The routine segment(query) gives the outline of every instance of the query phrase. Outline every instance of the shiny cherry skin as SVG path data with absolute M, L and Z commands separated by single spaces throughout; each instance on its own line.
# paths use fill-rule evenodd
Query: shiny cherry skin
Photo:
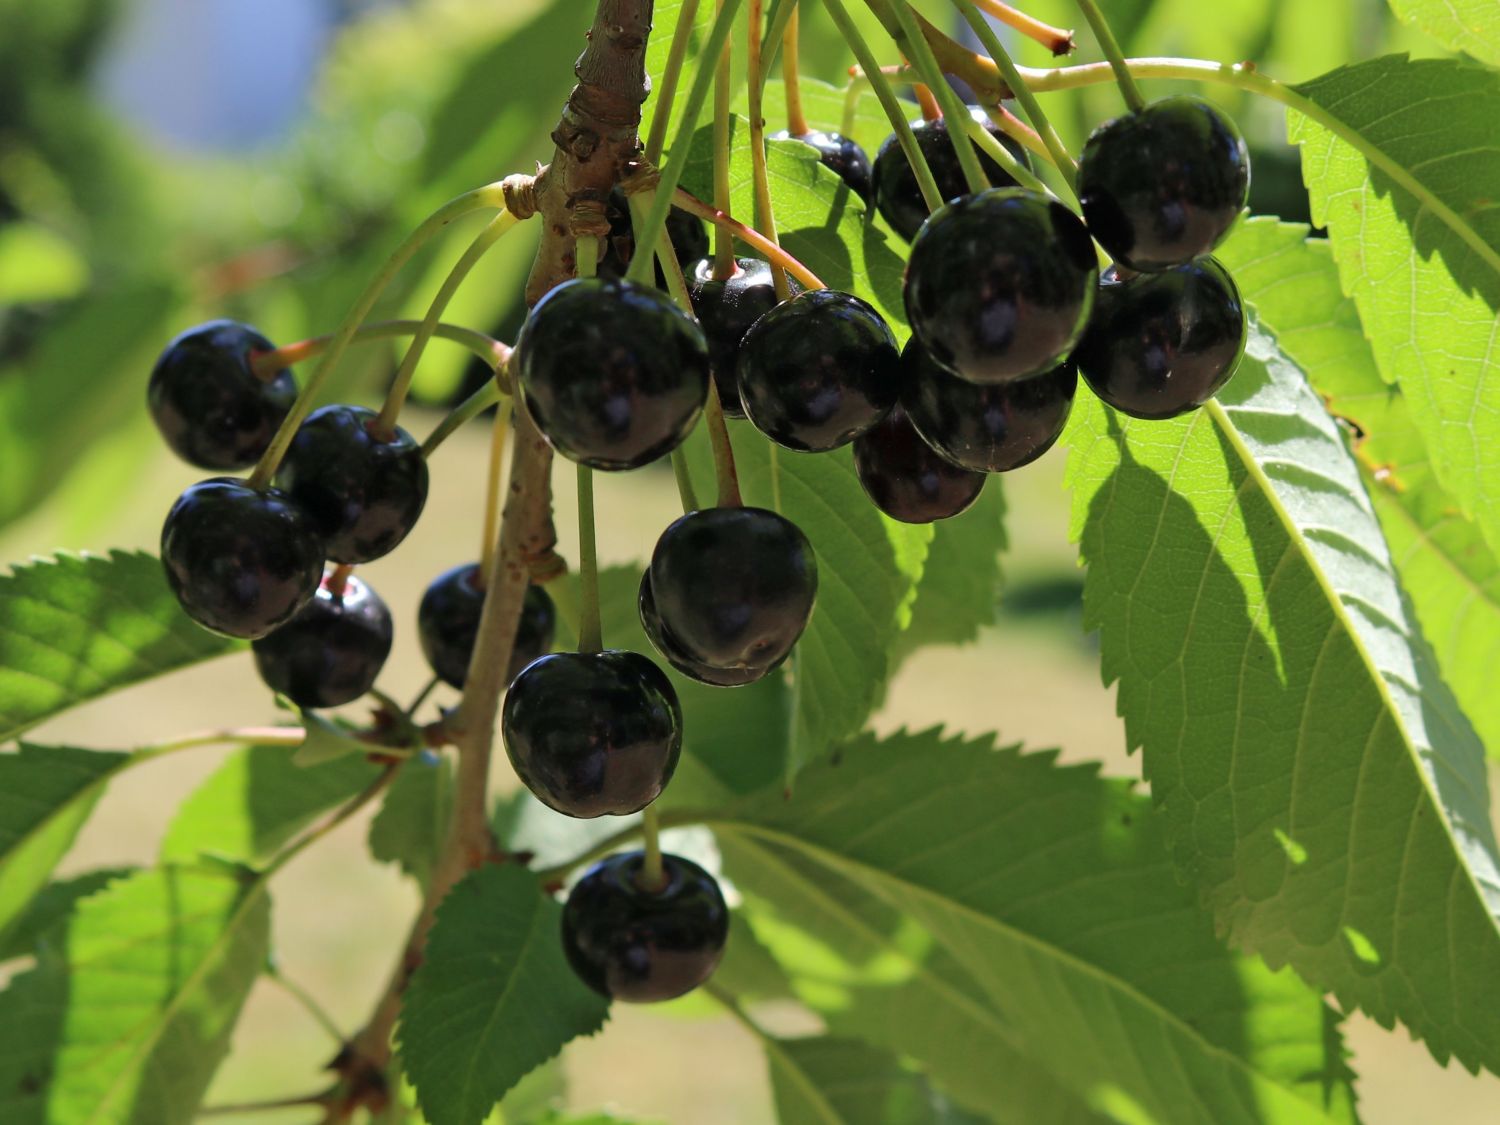
M 400 426 L 387 438 L 376 433 L 377 412 L 359 406 L 331 405 L 313 412 L 299 428 L 276 475 L 275 483 L 306 511 L 325 543 L 330 560 L 351 564 L 368 562 L 388 554 L 407 536 L 421 514 L 428 492 L 428 469 L 418 443 Z
M 716 880 L 697 863 L 668 853 L 662 856 L 664 885 L 653 889 L 642 886 L 643 853 L 638 851 L 614 855 L 593 866 L 571 890 L 562 914 L 562 942 L 566 958 L 578 977 L 593 990 L 614 1000 L 636 1003 L 667 1001 L 692 991 L 712 975 L 722 956 L 729 929 L 729 912 Z
M 893 335 L 883 318 L 869 304 L 850 294 L 825 289 L 804 292 L 763 315 L 744 336 L 736 365 L 741 402 L 752 423 L 774 442 L 798 451 L 824 452 L 843 446 L 876 424 L 894 404 L 899 394 L 900 362 Z
M 956 465 L 977 472 L 1005 472 L 1033 462 L 1055 444 L 1069 416 L 1077 385 L 1076 369 L 1066 362 L 1048 373 L 1004 384 L 977 385 L 938 367 L 913 340 L 902 355 L 909 374 L 902 404 L 917 431 L 931 447 Z
M 194 484 L 182 494 L 167 514 L 162 533 L 161 556 L 168 583 L 186 612 L 196 621 L 215 632 L 244 639 L 260 638 L 288 621 L 315 595 L 326 563 L 323 545 L 301 508 L 276 489 L 258 490 L 235 478 L 214 478 Z
M 251 363 L 257 355 L 275 350 L 274 345 L 250 326 L 230 320 L 214 320 L 183 332 L 170 341 L 157 360 L 148 383 L 148 405 L 152 417 L 169 447 L 182 459 L 198 467 L 213 470 L 233 470 L 251 467 L 263 453 L 297 397 L 297 384 L 291 371 L 284 368 L 265 380 L 256 375 Z
M 761 670 L 784 659 L 805 630 L 813 612 L 818 582 L 817 562 L 811 544 L 797 525 L 775 512 L 756 507 L 716 507 L 691 512 L 676 520 L 659 536 L 648 571 L 654 608 L 666 632 L 690 659 L 717 670 Z
M 478 632 L 485 595 L 477 562 L 453 567 L 436 578 L 425 591 L 418 609 L 418 635 L 423 652 L 434 673 L 448 685 L 462 689 Z M 552 649 L 557 615 L 553 601 L 542 586 L 527 585 L 506 680 L 513 680 L 526 666 Z
M 713 377 L 723 411 L 729 417 L 745 418 L 736 376 L 736 364 L 741 341 L 753 323 L 778 304 L 769 264 L 760 259 L 737 258 L 735 275 L 723 280 L 713 278 L 713 259 L 705 258 L 693 264 L 687 275 L 692 304 L 707 341 Z M 794 279 L 788 278 L 793 295 L 802 290 Z
M 1213 258 L 1204 258 L 1160 272 L 1137 275 L 1122 282 L 1113 268 L 1105 272 L 1088 331 L 1073 357 L 1089 386 L 1105 402 L 1132 417 L 1163 420 L 1198 408 L 1216 393 L 1233 374 L 1246 342 L 1246 318 L 1238 289 L 1228 271 Z
M 798 140 L 817 151 L 819 163 L 839 176 L 850 190 L 868 205 L 874 198 L 873 171 L 869 156 L 859 144 L 839 133 L 817 130 L 794 135 L 789 130 L 782 130 L 772 135 L 771 140 Z
M 383 600 L 362 579 L 346 574 L 338 590 L 330 588 L 330 575 L 324 578 L 315 596 L 285 624 L 251 644 L 255 662 L 263 682 L 302 708 L 329 708 L 349 703 L 365 695 L 372 687 L 389 654 L 393 636 L 392 616 Z
M 558 812 L 580 819 L 638 812 L 658 797 L 675 771 L 682 744 L 682 715 L 677 696 L 667 676 L 647 657 L 621 649 L 594 653 L 559 653 L 541 657 L 526 667 L 511 684 L 502 711 L 502 731 L 508 755 L 517 774 L 537 798 Z
M 618 187 L 609 194 L 605 213 L 610 225 L 610 232 L 603 245 L 596 269 L 596 276 L 612 279 L 623 278 L 634 250 L 633 226 L 627 198 Z M 692 263 L 710 252 L 709 237 L 703 221 L 674 205 L 668 212 L 666 228 L 679 264 L 686 271 Z M 657 263 L 656 272 L 658 287 L 665 287 L 665 279 Z
M 709 352 L 702 328 L 659 290 L 627 281 L 594 278 L 569 280 L 550 291 L 533 309 L 517 341 L 519 386 L 526 411 L 552 446 L 565 457 L 598 470 L 635 469 L 671 452 L 685 439 L 700 415 L 708 393 Z
M 873 184 L 875 204 L 880 214 L 897 234 L 911 242 L 930 213 L 914 172 L 896 136 L 892 134 L 882 144 L 874 161 Z M 968 194 L 969 189 L 948 134 L 946 119 L 910 123 L 919 148 L 928 162 L 943 201 L 949 201 Z M 1024 167 L 1031 164 L 1023 149 L 995 126 L 977 106 L 970 112 Z M 995 187 L 1015 186 L 1016 181 L 982 150 L 977 155 L 991 185 Z
M 1093 246 L 1078 217 L 1054 200 L 1026 189 L 989 190 L 948 204 L 933 214 L 913 243 L 904 288 L 905 307 L 914 333 L 935 361 L 975 383 L 994 384 L 1051 370 L 1068 355 L 1085 331 L 1099 276 Z
M 900 522 L 922 524 L 953 517 L 968 509 L 977 500 L 987 480 L 987 475 L 960 467 L 937 452 L 922 438 L 899 405 L 878 425 L 854 442 L 854 456 L 857 476 L 867 495 L 880 511 Z
M 1233 121 L 1201 98 L 1184 95 L 1163 99 L 1098 127 L 1085 144 L 1078 170 L 1078 190 L 1084 217 L 1093 236 L 1113 259 L 1137 271 L 1159 271 L 1211 252 L 1223 239 L 1246 204 L 1250 178 L 1249 150 Z
M 638 611 L 643 629 L 655 650 L 681 674 L 694 681 L 715 687 L 740 687 L 759 681 L 776 669 L 785 660 L 785 656 L 765 666 L 749 667 L 715 668 L 693 657 L 663 624 L 657 611 L 649 572 L 643 573 L 638 592 Z

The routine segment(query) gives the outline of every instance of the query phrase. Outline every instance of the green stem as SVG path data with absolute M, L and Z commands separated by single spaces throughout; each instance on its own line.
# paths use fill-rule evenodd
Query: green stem
M 641 284 L 651 284 L 652 249 L 664 228 L 673 193 L 683 174 L 689 155 L 690 142 L 717 70 L 717 60 L 727 41 L 742 0 L 725 0 L 709 32 L 682 115 L 670 157 L 661 172 L 655 198 L 645 222 L 636 226 L 636 247 L 627 271 L 627 278 Z
M 578 651 L 582 653 L 599 652 L 603 648 L 595 532 L 595 519 L 592 469 L 580 463 L 577 467 L 578 520 L 580 544 L 580 617 Z
M 801 97 L 799 43 L 800 31 L 796 0 L 788 0 L 784 8 L 789 14 L 781 39 L 783 50 L 782 72 L 788 121 L 788 131 L 794 136 L 801 136 L 810 132 Z M 765 57 L 765 66 L 769 67 L 774 59 L 768 52 Z M 771 34 L 776 32 L 772 27 Z
M 482 523 L 479 578 L 484 589 L 488 590 L 493 584 L 500 522 L 504 502 L 501 487 L 504 457 L 510 426 L 510 411 L 503 409 L 497 412 L 491 431 L 485 505 Z
M 765 74 L 760 36 L 762 29 L 762 0 L 750 0 L 747 68 L 749 93 L 749 128 L 754 196 L 754 222 L 757 229 L 773 244 L 779 244 L 774 214 L 774 202 L 770 188 L 767 162 L 763 100 Z M 769 266 L 777 299 L 784 302 L 792 297 L 785 270 L 773 261 Z
M 650 129 L 644 152 L 646 161 L 655 165 L 659 160 L 662 152 L 680 77 L 695 25 L 699 0 L 683 0 L 668 57 L 661 77 Z
M 306 733 L 303 727 L 248 727 L 234 729 L 204 732 L 187 735 L 174 740 L 138 750 L 132 756 L 132 766 L 185 750 L 227 744 L 280 746 L 294 749 L 305 741 Z
M 741 507 L 743 502 L 739 486 L 735 457 L 716 383 L 711 379 L 705 409 L 705 422 L 707 426 L 713 452 L 718 491 L 717 502 L 718 507 Z
M 986 128 L 984 123 L 970 115 L 965 115 L 965 131 L 974 144 L 992 158 L 1015 180 L 1018 185 L 1043 194 L 1050 194 L 1050 190 L 1040 178 L 1022 163 Z
M 731 205 L 730 154 L 731 46 L 727 43 L 721 55 L 715 77 L 714 104 L 713 201 L 716 209 L 727 212 Z M 725 280 L 732 277 L 737 267 L 733 247 L 733 234 L 723 227 L 715 225 L 713 280 Z M 717 0 L 716 11 L 722 6 L 722 0 Z
M 779 52 L 787 42 L 788 31 L 794 18 L 798 16 L 798 0 L 774 0 L 771 15 L 765 34 L 761 40 L 761 50 L 764 67 L 768 70 L 775 64 Z
M 371 280 L 344 319 L 290 411 L 248 479 L 250 486 L 263 489 L 268 486 L 297 430 L 312 408 L 323 385 L 336 366 L 350 342 L 391 279 L 419 249 L 455 220 L 474 211 L 488 208 L 501 209 L 505 204 L 502 188 L 497 182 L 460 195 L 437 210 L 410 233 Z
M 973 118 L 969 109 L 948 82 L 907 1 L 893 0 L 894 11 L 901 33 L 898 41 L 942 107 L 950 126 L 947 131 L 970 192 L 975 193 L 985 190 L 990 186 L 967 128 L 955 129 L 952 123 L 969 121 Z
M 684 450 L 680 447 L 671 453 L 671 461 L 682 507 L 685 513 L 696 511 L 699 507 Z
M 1421 202 L 1428 212 L 1445 224 L 1494 271 L 1500 272 L 1500 250 L 1486 242 L 1471 224 L 1440 200 L 1404 166 L 1349 125 L 1312 100 L 1245 64 L 1225 64 L 1193 59 L 1147 57 L 1124 60 L 1131 74 L 1143 78 L 1182 80 L 1225 85 L 1271 99 L 1311 119 L 1355 149 L 1372 165 Z M 1111 68 L 1103 63 L 1048 70 L 1020 68 L 1028 86 L 1037 93 L 1079 88 L 1111 81 Z
M 1035 96 L 1026 85 L 1007 50 L 991 26 L 974 5 L 973 0 L 954 0 L 962 14 L 994 62 L 1048 151 L 1054 164 L 1076 198 L 1076 165 Z
M 643 811 L 642 828 L 644 847 L 644 858 L 638 881 L 641 888 L 652 894 L 664 889 L 666 882 L 659 839 L 660 831 L 659 813 L 653 803 Z
M 920 192 L 929 211 L 938 209 L 944 201 L 930 168 L 918 145 L 905 110 L 872 51 L 840 0 L 823 0 L 825 7 L 840 33 L 855 56 L 865 79 L 869 81 L 886 115 L 901 148 L 914 172 Z
M 1133 111 L 1138 111 L 1144 107 L 1145 103 L 1119 45 L 1108 22 L 1095 0 L 1077 0 L 1078 5 L 1090 27 L 1112 71 L 1128 108 Z
M 857 118 L 859 102 L 864 92 L 864 88 L 870 81 L 862 74 L 852 77 L 844 92 L 843 109 L 840 132 L 843 136 L 852 137 L 857 126 Z
M 430 458 L 434 451 L 456 431 L 490 407 L 505 401 L 508 397 L 500 389 L 492 378 L 451 411 L 434 429 L 421 445 L 422 456 Z
M 576 239 L 575 248 L 575 266 L 576 276 L 581 279 L 590 278 L 596 276 L 599 253 L 599 238 L 591 236 L 581 236 Z
M 413 337 L 402 360 L 373 429 L 375 436 L 384 435 L 387 440 L 394 436 L 397 420 L 405 402 L 416 368 L 450 301 L 476 265 L 501 237 L 519 222 L 509 211 L 501 211 L 474 240 L 450 271 L 434 297 L 418 330 Z
M 591 864 L 615 852 L 641 835 L 643 829 L 641 823 L 632 823 L 612 834 L 571 859 L 536 873 L 543 886 L 564 881 L 573 871 Z
M 335 338 L 332 333 L 279 347 L 273 351 L 260 353 L 251 360 L 252 368 L 262 377 L 270 375 L 289 365 L 301 362 L 325 351 Z M 508 359 L 510 351 L 508 346 L 483 333 L 466 327 L 440 321 L 435 327 L 434 335 L 460 344 L 492 367 L 498 367 Z M 361 325 L 350 342 L 357 342 L 414 335 L 424 323 L 414 319 L 396 319 Z
M 441 682 L 441 678 L 435 675 L 430 677 L 424 686 L 413 699 L 405 710 L 406 717 L 410 720 Z
M 285 976 L 273 962 L 267 967 L 266 975 L 297 1001 L 304 1010 L 339 1044 L 347 1043 L 347 1038 L 323 1006 L 305 989 Z

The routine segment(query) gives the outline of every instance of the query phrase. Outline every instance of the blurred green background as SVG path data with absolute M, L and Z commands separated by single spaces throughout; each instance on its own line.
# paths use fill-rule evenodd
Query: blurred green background
M 581 0 L 0 0 L 0 558 L 15 560 L 59 549 L 154 548 L 164 508 L 198 474 L 161 451 L 142 404 L 151 361 L 169 335 L 211 316 L 237 316 L 281 343 L 331 330 L 373 268 L 420 217 L 457 192 L 542 161 L 592 6 Z M 922 650 L 904 666 L 877 721 L 882 729 L 943 723 L 1104 761 L 1112 773 L 1134 774 L 1090 640 L 1079 631 L 1079 577 L 1061 489 L 1061 454 L 1004 481 L 1011 510 L 1001 624 L 965 650 Z M 604 1033 L 567 1050 L 568 1104 L 677 1123 L 753 1123 L 771 1119 L 761 1054 L 738 1026 L 690 1001 L 651 1011 L 618 1009 Z M 352 825 L 295 863 L 276 884 L 276 938 L 283 970 L 318 996 L 347 1030 L 358 1026 L 402 939 L 416 900 L 412 888 L 364 858 L 362 825 Z M 1130 53 L 1253 60 L 1274 76 L 1297 81 L 1378 52 L 1435 48 L 1397 25 L 1383 0 L 1112 0 L 1104 5 Z M 47 726 L 41 740 L 108 748 L 144 745 L 190 729 L 265 722 L 275 716 L 245 657 L 236 657 L 96 703 Z M 1366 1121 L 1493 1122 L 1500 1081 L 1439 1068 L 1421 1046 L 1355 1017 L 1349 1024 Z M 428 579 L 477 553 L 486 440 L 482 425 L 461 434 L 435 457 L 429 511 L 403 549 L 367 569 L 404 625 Z M 212 1102 L 311 1092 L 334 1046 L 283 993 L 268 984 L 256 990 Z M 208 752 L 132 772 L 109 794 L 68 860 L 67 871 L 150 860 L 174 803 L 217 764 Z M 600 481 L 603 561 L 640 560 L 677 507 L 669 474 L 651 469 Z M 1255 151 L 1254 211 L 1306 219 L 1296 155 L 1284 146 L 1280 111 L 1217 89 L 1207 92 L 1238 117 Z M 447 316 L 512 338 L 535 233 L 522 227 L 485 260 Z M 476 229 L 468 222 L 419 257 L 387 296 L 376 316 L 419 315 L 442 273 Z M 425 433 L 471 377 L 464 353 L 437 342 L 419 372 L 413 432 Z M 395 365 L 392 344 L 358 347 L 331 393 L 374 404 Z M 1098 86 L 1048 103 L 1070 147 L 1119 106 L 1113 88 Z M 839 84 L 851 60 L 816 4 L 804 20 L 804 72 Z M 426 680 L 410 628 L 399 634 L 381 686 L 402 697 Z M 1070 0 L 1037 0 L 1026 9 L 1064 27 L 1079 23 Z M 575 558 L 570 487 L 558 488 L 563 553 Z M 807 1027 L 805 1015 L 791 1010 L 763 1013 L 772 1027 Z M 1046 65 L 1041 49 L 1020 44 L 1023 62 Z M 928 0 L 933 18 L 953 24 L 943 3 Z M 1099 57 L 1081 33 L 1080 58 Z M 292 1111 L 260 1119 L 297 1122 Z

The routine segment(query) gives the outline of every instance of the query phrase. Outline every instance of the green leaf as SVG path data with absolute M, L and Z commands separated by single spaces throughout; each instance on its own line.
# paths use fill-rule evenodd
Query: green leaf
M 204 631 L 183 613 L 166 584 L 159 561 L 146 553 L 113 552 L 107 557 L 65 554 L 19 566 L 0 579 L 0 739 L 7 739 L 38 722 L 78 704 L 142 680 L 242 648 L 241 643 Z
M 439 908 L 423 962 L 414 975 L 406 997 L 398 1037 L 404 1066 L 417 1092 L 422 1110 L 432 1125 L 477 1125 L 521 1077 L 554 1055 L 572 1038 L 597 1032 L 607 1016 L 608 1003 L 581 983 L 566 963 L 560 943 L 561 907 L 541 891 L 534 876 L 514 865 L 481 867 L 458 884 Z
M 959 516 L 937 522 L 911 615 L 911 624 L 900 637 L 899 651 L 902 656 L 926 645 L 962 645 L 977 639 L 980 628 L 996 623 L 1001 579 L 1000 555 L 1007 545 L 1005 522 L 1006 508 L 1001 479 L 992 475 L 974 506 Z
M 1436 477 L 1479 524 L 1492 548 L 1500 551 L 1500 353 L 1493 347 L 1500 293 L 1500 151 L 1493 143 L 1493 122 L 1500 113 L 1500 72 L 1457 60 L 1412 60 L 1395 55 L 1344 68 L 1295 88 L 1364 140 L 1380 166 L 1374 168 L 1359 151 L 1307 117 L 1289 114 L 1289 137 L 1302 145 L 1303 165 L 1315 220 L 1328 227 L 1344 290 L 1354 298 L 1384 379 L 1401 385 L 1414 422 L 1426 440 Z
M 329 719 L 316 711 L 294 708 L 305 733 L 303 740 L 290 753 L 291 762 L 300 768 L 308 769 L 318 767 L 339 759 L 355 756 L 365 757 L 369 752 L 369 744 L 353 736 L 350 727 L 342 721 Z
M 248 993 L 263 967 L 269 944 L 269 902 L 262 883 L 248 885 L 222 874 L 172 868 L 137 873 L 80 902 L 70 918 L 56 958 L 45 958 L 35 969 L 14 979 L 0 997 L 0 1118 L 14 1125 L 78 1125 L 108 1121 L 147 1125 L 176 1125 L 193 1119 Z
M 50 939 L 52 930 L 70 918 L 79 901 L 96 893 L 115 881 L 135 873 L 133 868 L 96 870 L 65 880 L 50 883 L 34 896 L 25 910 L 7 930 L 0 944 L 0 961 L 36 954 L 41 944 Z
M 954 962 L 968 975 L 969 990 L 924 1011 L 908 1003 L 901 1018 L 926 1024 L 929 1039 L 950 1012 L 977 1009 L 1007 1043 L 1080 1099 L 1110 1114 L 1130 1106 L 1134 1119 L 1185 1122 L 1351 1120 L 1353 1100 L 1327 1008 L 1292 975 L 1225 951 L 1190 891 L 1175 880 L 1146 798 L 1131 793 L 1129 783 L 1101 779 L 1092 767 L 1058 767 L 1052 755 L 1027 755 L 948 741 L 932 731 L 878 743 L 868 738 L 848 747 L 838 763 L 810 766 L 791 801 L 774 790 L 703 817 L 724 845 L 747 841 L 774 852 L 797 854 L 831 887 L 845 880 L 886 901 L 901 916 L 899 936 L 882 964 L 867 963 L 866 979 L 901 991 L 931 963 L 939 967 L 925 982 L 935 997 Z M 729 877 L 753 886 L 754 871 L 730 864 Z M 831 949 L 836 958 L 871 948 L 868 939 L 852 950 Z
M 0 304 L 16 304 L 35 301 L 52 301 L 76 296 L 89 282 L 89 264 L 71 244 L 39 223 L 12 222 L 0 227 Z
M 768 1062 L 779 1125 L 936 1125 L 977 1120 L 953 1111 L 920 1074 L 902 1066 L 896 1058 L 856 1040 L 827 1037 L 784 1039 L 762 1037 Z
M 205 855 L 255 866 L 267 861 L 324 812 L 352 798 L 373 781 L 382 769 L 364 758 L 344 757 L 307 769 L 294 764 L 292 751 L 284 746 L 250 746 L 235 752 L 179 806 L 162 843 L 161 862 L 192 862 Z
M 377 861 L 398 864 L 401 870 L 425 887 L 447 835 L 453 795 L 452 766 L 443 755 L 424 753 L 405 763 L 390 786 L 380 810 L 371 822 L 368 839 L 371 853 Z
M 1450 50 L 1466 53 L 1491 65 L 1500 65 L 1500 9 L 1490 0 L 1390 0 L 1390 4 L 1397 16 L 1407 23 L 1414 25 Z
M 853 293 L 875 306 L 898 333 L 906 325 L 902 288 L 904 261 L 880 230 L 867 221 L 864 203 L 850 191 L 837 174 L 822 165 L 811 147 L 795 140 L 768 141 L 767 165 L 781 245 L 834 289 Z M 747 142 L 749 123 L 738 115 L 731 117 L 731 213 L 747 225 L 753 221 L 753 175 Z M 712 199 L 713 138 L 711 126 L 696 132 L 681 186 L 701 199 Z M 736 253 L 748 255 L 748 248 L 740 246 Z
M 1422 440 L 1399 388 L 1382 383 L 1352 300 L 1343 295 L 1326 240 L 1306 240 L 1307 227 L 1257 218 L 1242 224 L 1216 255 L 1231 269 L 1243 294 L 1275 333 L 1280 347 L 1304 369 L 1336 415 L 1358 427 L 1352 446 L 1401 578 L 1426 637 L 1432 642 L 1442 672 L 1493 758 L 1500 758 L 1500 699 L 1492 689 L 1492 669 L 1500 658 L 1500 564 L 1475 524 L 1458 513 L 1456 504 L 1435 478 Z
M 0 936 L 11 939 L 10 931 L 39 891 L 48 883 L 53 869 L 72 844 L 110 780 L 133 762 L 130 754 L 22 745 L 17 753 L 0 754 Z
M 1499 887 L 1482 748 L 1440 677 L 1395 575 L 1381 530 L 1337 429 L 1300 372 L 1253 323 L 1245 359 L 1217 402 L 1174 422 L 1141 423 L 1116 416 L 1088 397 L 1075 408 L 1068 476 L 1075 491 L 1074 524 L 1086 562 L 1085 621 L 1101 633 L 1104 679 L 1117 682 L 1130 747 L 1142 747 L 1154 798 L 1166 815 L 1172 854 L 1234 943 L 1284 965 L 1386 1024 L 1400 1017 L 1442 1060 L 1454 1053 L 1468 1065 L 1500 1066 L 1500 1012 L 1486 994 L 1500 974 Z
M 891 669 L 891 653 L 909 622 L 934 532 L 931 525 L 907 525 L 885 518 L 869 501 L 860 487 L 848 448 L 825 454 L 805 454 L 777 448 L 749 426 L 730 427 L 744 502 L 778 511 L 800 527 L 811 541 L 817 558 L 819 584 L 815 612 L 792 657 L 791 736 L 786 742 L 785 781 L 789 786 L 802 766 L 828 753 L 833 745 L 857 733 L 881 698 Z

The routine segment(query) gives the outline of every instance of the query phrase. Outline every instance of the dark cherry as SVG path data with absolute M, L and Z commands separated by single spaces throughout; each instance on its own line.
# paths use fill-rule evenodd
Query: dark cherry
M 1087 383 L 1102 400 L 1128 415 L 1145 419 L 1165 419 L 1196 409 L 1214 395 L 1231 377 L 1246 343 L 1246 319 L 1240 295 L 1230 274 L 1213 258 L 1205 258 L 1158 273 L 1140 274 L 1122 282 L 1113 268 L 1105 272 L 1088 331 L 1073 357 Z
M 854 441 L 855 466 L 860 483 L 876 507 L 892 518 L 905 523 L 921 524 L 949 518 L 967 510 L 978 498 L 987 480 L 986 474 L 959 467 L 932 448 L 920 435 L 899 405 L 877 426 Z
M 817 152 L 819 162 L 839 176 L 850 190 L 868 205 L 874 199 L 873 173 L 869 156 L 859 144 L 839 133 L 817 130 L 794 135 L 787 130 L 782 130 L 772 135 L 772 140 L 798 140 L 810 146 Z
M 362 697 L 371 689 L 391 650 L 393 633 L 391 614 L 383 600 L 359 578 L 345 574 L 338 590 L 330 588 L 330 575 L 324 578 L 314 597 L 285 624 L 251 644 L 255 662 L 264 683 L 304 709 L 336 707 Z
M 894 231 L 909 241 L 916 235 L 929 213 L 914 172 L 896 136 L 892 134 L 882 144 L 875 159 L 873 171 L 873 192 L 877 209 Z M 943 200 L 948 201 L 967 194 L 968 186 L 949 137 L 946 119 L 916 121 L 911 124 L 919 148 L 931 169 Z M 1023 166 L 1031 167 L 1023 148 L 994 126 L 980 108 L 971 108 L 971 113 Z M 983 151 L 978 151 L 979 161 L 993 187 L 1014 186 L 1017 182 Z
M 695 659 L 671 633 L 662 622 L 657 611 L 649 572 L 643 573 L 638 592 L 638 610 L 643 629 L 655 649 L 681 674 L 695 681 L 714 687 L 740 687 L 759 681 L 784 662 L 785 656 L 765 666 L 753 667 L 715 668 Z
M 648 571 L 654 608 L 666 634 L 690 660 L 718 670 L 763 670 L 783 660 L 802 634 L 811 618 L 818 584 L 817 562 L 811 544 L 795 524 L 775 512 L 755 507 L 718 507 L 691 512 L 674 521 L 658 539 Z
M 1043 374 L 1004 384 L 977 385 L 947 371 L 933 362 L 913 339 L 902 355 L 907 368 L 907 384 L 902 403 L 915 429 L 931 447 L 958 466 L 977 472 L 1005 472 L 1039 459 L 1057 441 L 1069 416 L 1077 384 L 1077 372 L 1069 362 Z
M 1246 203 L 1250 178 L 1249 152 L 1236 126 L 1227 116 L 1201 98 L 1183 95 L 1164 99 L 1099 126 L 1085 143 L 1078 170 L 1078 188 L 1083 214 L 1092 234 L 1111 257 L 1134 270 L 1154 272 L 1211 252 L 1225 236 Z
M 213 320 L 184 332 L 172 339 L 156 361 L 148 385 L 148 408 L 161 434 L 174 453 L 195 466 L 216 471 L 249 468 L 262 455 L 298 396 L 296 381 L 290 369 L 282 369 L 266 380 L 256 376 L 251 363 L 256 355 L 274 350 L 274 345 L 250 326 L 229 320 Z
M 713 260 L 706 258 L 693 264 L 687 276 L 693 307 L 707 340 L 711 368 L 724 414 L 744 418 L 736 375 L 736 363 L 741 341 L 752 324 L 778 303 L 769 265 L 760 259 L 736 259 L 736 273 L 725 280 L 713 279 Z M 793 295 L 802 289 L 794 279 L 788 278 Z
M 913 243 L 905 278 L 904 301 L 912 330 L 934 360 L 975 383 L 999 383 L 1051 370 L 1073 349 L 1085 329 L 1099 279 L 1094 248 L 1080 219 L 1056 201 L 1023 188 L 989 190 L 945 205 L 932 215 Z
M 569 280 L 550 291 L 533 309 L 517 342 L 519 384 L 525 408 L 544 436 L 565 457 L 597 469 L 624 470 L 639 467 L 670 452 L 685 439 L 701 413 L 708 391 L 709 353 L 703 331 L 694 319 L 680 310 L 659 290 L 625 281 L 594 278 Z
M 419 444 L 399 426 L 388 439 L 375 433 L 376 411 L 351 405 L 331 405 L 313 412 L 299 428 L 276 475 L 275 483 L 304 509 L 325 542 L 329 559 L 342 563 L 363 563 L 382 557 L 394 549 L 411 530 L 424 508 L 428 487 L 428 469 Z
M 821 453 L 844 445 L 877 423 L 894 404 L 899 394 L 900 362 L 893 335 L 883 318 L 869 304 L 850 294 L 825 289 L 804 292 L 764 314 L 743 338 L 737 363 L 738 387 L 746 414 L 759 430 L 784 447 Z
M 436 676 L 453 687 L 462 689 L 478 631 L 484 600 L 479 564 L 472 563 L 450 568 L 433 581 L 425 591 L 418 610 L 418 628 L 421 647 Z M 552 599 L 542 587 L 528 584 L 506 679 L 512 680 L 529 664 L 552 649 L 557 614 Z
M 161 556 L 168 583 L 189 616 L 211 630 L 246 640 L 261 637 L 288 621 L 317 591 L 325 564 L 324 547 L 300 507 L 277 489 L 258 490 L 234 478 L 215 478 L 192 485 L 178 499 L 166 517 L 161 538 Z
M 711 977 L 721 958 L 729 931 L 729 913 L 716 879 L 694 862 L 668 853 L 662 856 L 664 885 L 653 889 L 640 885 L 645 856 L 638 851 L 611 856 L 592 867 L 570 891 L 562 916 L 562 944 L 570 966 L 586 985 L 610 999 L 636 1003 L 662 1002 L 688 993 Z
M 611 190 L 606 206 L 606 217 L 610 224 L 610 232 L 605 241 L 596 268 L 597 276 L 613 279 L 623 278 L 634 250 L 633 226 L 627 198 L 619 188 Z M 678 262 L 685 271 L 694 261 L 707 255 L 710 248 L 709 237 L 703 221 L 674 205 L 669 211 L 666 226 Z M 656 272 L 658 287 L 665 288 L 665 279 L 657 263 Z
M 596 653 L 561 653 L 544 656 L 528 665 L 511 683 L 502 711 L 502 731 L 508 755 L 518 776 L 538 799 L 560 813 L 582 819 L 638 812 L 658 797 L 676 769 L 682 743 L 682 714 L 676 694 L 667 676 L 648 658 L 634 652 L 609 650 Z

